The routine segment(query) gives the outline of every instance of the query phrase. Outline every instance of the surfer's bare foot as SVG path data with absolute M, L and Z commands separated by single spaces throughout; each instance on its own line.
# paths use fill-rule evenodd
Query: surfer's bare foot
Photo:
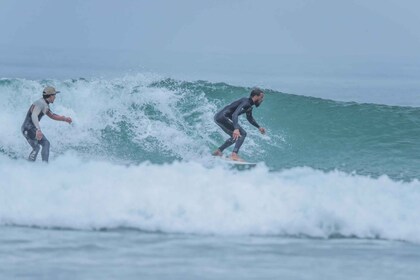
M 223 153 L 218 149 L 216 150 L 211 154 L 214 156 L 221 156 L 219 157 L 223 156 Z
M 232 153 L 230 159 L 234 161 L 238 161 L 243 162 L 245 161 L 243 159 L 239 157 L 237 153 Z

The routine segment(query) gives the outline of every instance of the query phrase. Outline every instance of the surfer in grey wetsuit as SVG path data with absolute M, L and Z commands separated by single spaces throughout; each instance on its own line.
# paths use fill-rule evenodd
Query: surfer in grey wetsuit
M 27 112 L 26 117 L 22 125 L 21 130 L 24 136 L 32 148 L 33 149 L 29 156 L 28 161 L 35 161 L 41 145 L 42 147 L 41 155 L 44 162 L 48 162 L 49 157 L 49 153 L 50 143 L 47 138 L 43 134 L 40 127 L 39 122 L 44 115 L 46 115 L 54 120 L 60 121 L 64 121 L 70 124 L 73 120 L 69 117 L 61 116 L 53 113 L 50 111 L 49 104 L 54 102 L 55 96 L 60 91 L 56 91 L 54 87 L 47 86 L 43 91 L 43 97 L 33 103 Z
M 238 124 L 238 116 L 245 113 L 248 121 L 254 126 L 258 128 L 261 133 L 265 134 L 265 129 L 256 122 L 252 115 L 253 106 L 259 107 L 263 101 L 264 97 L 264 92 L 260 89 L 256 88 L 252 90 L 249 98 L 241 98 L 226 106 L 215 115 L 214 119 L 217 125 L 219 125 L 223 130 L 226 133 L 231 137 L 225 141 L 225 143 L 212 153 L 215 156 L 222 156 L 223 150 L 236 143 L 230 158 L 236 161 L 243 161 L 238 155 L 239 150 L 244 141 L 247 134 L 245 130 Z

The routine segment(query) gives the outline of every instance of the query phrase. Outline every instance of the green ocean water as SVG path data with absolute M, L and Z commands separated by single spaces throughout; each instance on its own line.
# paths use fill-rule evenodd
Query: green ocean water
M 260 137 L 255 133 L 251 134 L 256 145 L 246 152 L 247 156 L 257 161 L 263 161 L 274 170 L 299 166 L 309 166 L 317 169 L 328 170 L 336 169 L 366 175 L 378 176 L 385 174 L 398 179 L 406 179 L 419 178 L 420 154 L 420 108 L 339 102 L 295 95 L 265 89 L 266 98 L 262 106 L 254 110 L 254 115 L 258 122 L 268 130 L 268 135 L 276 135 L 269 141 Z M 152 86 L 178 91 L 187 91 L 193 95 L 204 93 L 209 102 L 216 104 L 218 109 L 226 104 L 249 93 L 250 88 L 236 87 L 221 83 L 217 84 L 202 82 L 179 82 L 171 80 L 166 80 L 153 84 Z M 247 131 L 256 131 L 254 127 L 247 125 Z M 181 106 L 182 110 L 189 111 L 191 106 Z M 246 119 L 242 118 L 241 123 L 247 123 Z M 193 118 L 187 118 L 191 123 Z M 248 149 L 245 144 L 244 150 Z

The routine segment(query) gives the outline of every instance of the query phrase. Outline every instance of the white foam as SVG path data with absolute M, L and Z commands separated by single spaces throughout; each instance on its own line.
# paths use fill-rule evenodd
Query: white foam
M 31 81 L 20 79 L 10 80 L 10 85 L 2 85 L 0 91 L 4 97 L 5 102 L 0 104 L 0 119 L 7 129 L 0 139 L 0 146 L 17 157 L 26 158 L 31 149 L 21 134 L 20 129 L 26 113 L 32 102 L 40 98 L 43 87 L 47 84 L 52 85 L 61 91 L 54 104 L 50 105 L 52 111 L 58 114 L 73 117 L 74 124 L 70 126 L 65 123 L 52 121 L 45 117 L 40 123 L 43 131 L 51 143 L 51 159 L 76 145 L 80 149 L 96 147 L 101 153 L 106 154 L 106 146 L 103 142 L 103 132 L 106 128 L 118 132 L 121 128 L 121 122 L 125 122 L 131 130 L 130 140 L 146 151 L 160 153 L 164 153 L 186 159 L 195 157 L 199 154 L 209 153 L 208 146 L 212 141 L 209 134 L 213 132 L 223 134 L 213 122 L 213 116 L 216 110 L 215 106 L 208 101 L 204 93 L 197 93 L 193 94 L 179 90 L 174 91 L 164 88 L 148 87 L 152 83 L 163 79 L 153 74 L 138 74 L 109 80 L 99 78 L 88 81 L 82 79 L 75 81 Z M 194 113 L 198 113 L 200 118 L 195 124 L 185 124 L 185 118 Z M 194 110 L 186 112 L 181 110 L 188 101 L 194 104 Z M 153 110 L 152 115 L 148 115 L 147 106 Z
M 303 235 L 324 238 L 337 234 L 362 238 L 379 238 L 420 242 L 420 182 L 396 182 L 384 176 L 377 179 L 336 172 L 326 173 L 308 168 L 295 168 L 276 173 L 270 172 L 264 166 L 243 172 L 237 172 L 218 166 L 209 169 L 195 162 L 186 162 L 163 165 L 144 164 L 129 166 L 116 165 L 108 162 L 91 161 L 85 162 L 76 156 L 68 154 L 60 157 L 47 165 L 0 157 L 0 225 L 8 224 L 45 227 L 62 227 L 78 229 L 88 229 L 129 227 L 142 230 L 202 234 L 231 235 Z

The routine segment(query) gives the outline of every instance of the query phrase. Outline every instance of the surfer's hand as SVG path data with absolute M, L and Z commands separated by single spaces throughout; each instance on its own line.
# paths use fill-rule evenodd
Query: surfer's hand
M 235 139 L 235 141 L 240 137 L 241 137 L 239 130 L 240 129 L 235 129 L 233 132 L 232 137 L 234 141 Z
M 36 138 L 38 141 L 42 139 L 43 138 L 43 134 L 42 134 L 41 130 L 38 129 L 36 132 Z
M 72 119 L 69 117 L 64 117 L 64 121 L 70 124 L 72 123 Z
M 265 128 L 261 127 L 260 126 L 259 130 L 261 134 L 265 134 L 266 131 Z

